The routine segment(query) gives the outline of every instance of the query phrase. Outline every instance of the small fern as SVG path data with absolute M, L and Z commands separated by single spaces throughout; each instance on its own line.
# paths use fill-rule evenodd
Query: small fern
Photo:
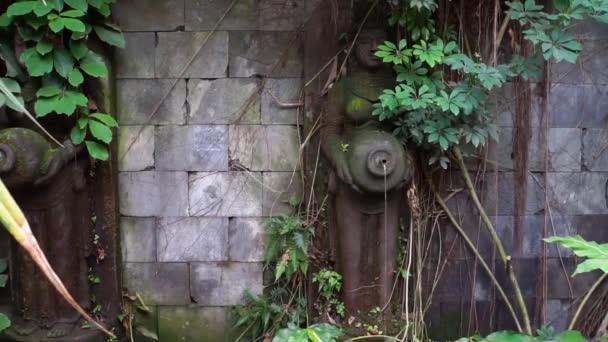
M 310 239 L 313 234 L 311 229 L 305 226 L 303 222 L 296 216 L 285 215 L 271 218 L 266 223 L 267 240 L 266 255 L 266 259 L 267 265 L 275 263 L 275 280 L 280 279 L 284 274 L 287 278 L 291 278 L 299 272 L 306 274 L 308 269 L 308 248 Z

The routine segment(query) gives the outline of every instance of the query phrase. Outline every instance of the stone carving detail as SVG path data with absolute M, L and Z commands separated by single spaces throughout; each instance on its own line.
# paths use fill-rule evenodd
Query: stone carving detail
M 323 107 L 324 126 L 322 132 L 323 150 L 333 167 L 329 187 L 334 196 L 333 208 L 336 219 L 337 252 L 339 269 L 344 279 L 344 303 L 350 315 L 366 312 L 374 306 L 384 307 L 389 300 L 392 288 L 397 254 L 398 228 L 405 206 L 403 186 L 412 176 L 412 160 L 402 145 L 390 132 L 390 128 L 376 121 L 372 113 L 374 104 L 383 90 L 393 86 L 394 76 L 373 53 L 376 46 L 385 39 L 382 30 L 364 29 L 353 51 L 355 61 L 349 67 L 349 75 L 339 80 L 330 91 Z
M 71 293 L 83 308 L 89 308 L 91 299 L 87 277 L 87 247 L 92 238 L 88 235 L 92 230 L 91 211 L 85 176 L 88 161 L 78 156 L 82 148 L 73 146 L 68 140 L 63 147 L 53 148 L 43 136 L 32 130 L 24 128 L 9 128 L 0 130 L 0 176 L 11 190 L 27 217 L 32 229 L 48 259 Z M 28 256 L 15 246 L 12 255 L 12 283 L 15 320 L 14 328 L 9 333 L 14 341 L 89 341 L 99 333 L 80 329 L 79 314 L 60 297 Z

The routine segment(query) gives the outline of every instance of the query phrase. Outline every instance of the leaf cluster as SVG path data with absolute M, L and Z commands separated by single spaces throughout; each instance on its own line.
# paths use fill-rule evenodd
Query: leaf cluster
M 313 283 L 318 283 L 318 288 L 320 293 L 323 298 L 328 309 L 333 307 L 338 316 L 344 318 L 345 312 L 344 304 L 338 299 L 338 295 L 342 288 L 343 283 L 342 281 L 342 277 L 339 273 L 329 269 L 323 269 L 313 275 Z
M 556 236 L 543 239 L 550 243 L 556 243 L 572 250 L 576 256 L 587 259 L 576 266 L 577 267 L 573 275 L 590 272 L 598 269 L 605 273 L 608 273 L 608 244 L 602 244 L 592 241 L 588 241 L 578 235 L 576 236 L 568 236 L 564 237 Z
M 0 50 L 0 55 L 7 65 L 9 72 L 8 76 L 27 82 L 32 79 L 37 79 L 41 87 L 36 93 L 34 110 L 37 117 L 43 117 L 51 114 L 58 115 L 75 116 L 74 121 L 78 123 L 72 131 L 71 137 L 75 144 L 85 143 L 88 151 L 93 158 L 104 160 L 108 159 L 107 145 L 112 139 L 111 129 L 117 126 L 114 120 L 104 113 L 96 113 L 96 117 L 89 115 L 90 108 L 96 109 L 96 104 L 85 93 L 83 86 L 87 78 L 99 78 L 108 76 L 108 70 L 104 59 L 91 48 L 90 39 L 94 37 L 108 45 L 121 48 L 125 46 L 125 40 L 121 30 L 110 22 L 111 5 L 115 0 L 64 0 L 30 1 L 14 1 L 0 17 L 0 34 L 9 44 Z M 8 47 L 16 45 L 5 37 L 20 36 L 25 45 L 24 50 L 20 53 Z M 81 122 L 90 122 L 92 117 L 96 119 L 87 132 Z M 21 70 L 18 60 L 25 66 L 25 71 Z M 12 103 L 7 102 L 10 108 Z
M 534 337 L 521 333 L 509 331 L 501 331 L 490 334 L 486 337 L 477 336 L 462 338 L 455 341 L 457 342 L 587 342 L 580 332 L 568 330 L 556 335 L 552 333 L 552 329 L 545 329 L 543 330 L 539 330 L 539 336 Z
M 272 342 L 335 342 L 337 338 L 343 336 L 344 332 L 339 328 L 327 323 L 323 323 L 319 324 L 316 324 L 304 329 L 293 325 L 287 326 L 289 327 L 278 331 Z
M 309 261 L 308 256 L 308 248 L 310 239 L 312 236 L 312 230 L 308 227 L 306 227 L 299 217 L 291 215 L 284 215 L 271 218 L 266 222 L 266 259 L 267 265 L 271 263 L 275 265 L 275 279 L 278 280 L 284 275 L 289 279 L 298 273 L 305 274 L 307 273 Z

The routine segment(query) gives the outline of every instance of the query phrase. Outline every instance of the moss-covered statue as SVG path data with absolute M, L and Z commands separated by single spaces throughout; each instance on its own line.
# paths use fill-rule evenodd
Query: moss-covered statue
M 372 115 L 373 105 L 377 101 L 383 90 L 394 86 L 394 76 L 391 70 L 374 55 L 375 49 L 385 38 L 385 33 L 379 29 L 364 29 L 355 45 L 348 70 L 348 75 L 338 80 L 330 91 L 323 106 L 322 150 L 333 166 L 329 187 L 332 193 L 336 232 L 338 267 L 344 278 L 344 302 L 349 315 L 368 312 L 374 306 L 387 307 L 393 287 L 397 250 L 399 224 L 406 205 L 403 187 L 412 175 L 412 161 L 402 144 L 390 133 L 390 127 L 385 127 Z

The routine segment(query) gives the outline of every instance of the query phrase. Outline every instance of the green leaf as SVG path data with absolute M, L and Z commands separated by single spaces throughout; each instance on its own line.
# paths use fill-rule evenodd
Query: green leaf
M 49 73 L 53 70 L 53 57 L 49 54 L 43 56 L 34 51 L 27 59 L 25 62 L 28 71 L 30 75 L 35 77 L 42 76 Z
M 70 51 L 74 57 L 78 60 L 80 60 L 86 56 L 89 51 L 88 47 L 84 41 L 79 41 L 71 40 L 70 43 Z
M 557 243 L 567 248 L 571 248 L 576 256 L 581 257 L 588 258 L 587 260 L 578 265 L 574 275 L 593 271 L 599 269 L 608 274 L 608 244 L 599 244 L 593 241 L 587 241 L 580 236 L 570 237 L 572 236 L 564 237 L 555 236 L 549 238 L 543 239 L 547 242 L 552 243 Z
M 87 132 L 85 128 L 82 128 L 77 125 L 72 128 L 70 135 L 70 138 L 73 143 L 73 144 L 77 145 L 81 144 L 84 140 Z
M 102 57 L 91 51 L 89 51 L 86 56 L 81 62 L 81 69 L 91 76 L 96 77 L 103 77 L 107 76 L 108 72 L 107 68 Z
M 57 33 L 61 32 L 64 28 L 65 25 L 64 24 L 61 18 L 57 18 L 57 19 L 52 20 L 49 22 L 49 26 L 50 28 L 53 32 Z
M 5 86 L 10 92 L 15 93 L 19 93 L 21 92 L 21 88 L 19 84 L 15 80 L 8 78 L 0 78 L 3 82 Z
M 68 79 L 69 82 L 72 86 L 76 87 L 80 86 L 83 82 L 84 81 L 84 77 L 80 71 L 76 68 L 74 68 L 70 73 Z
M 89 129 L 94 137 L 102 141 L 107 144 L 109 144 L 112 140 L 112 132 L 110 128 L 104 124 L 101 123 L 97 121 L 92 120 L 90 121 L 89 122 Z
M 558 342 L 588 342 L 588 341 L 580 332 L 576 331 L 567 330 L 554 337 L 553 341 Z
M 65 91 L 65 96 L 69 101 L 78 106 L 85 107 L 88 105 L 88 99 L 84 94 L 77 91 Z
M 566 12 L 570 6 L 570 0 L 553 0 L 553 4 L 556 9 L 561 12 Z
M 57 113 L 61 114 L 65 114 L 69 116 L 73 114 L 75 112 L 76 108 L 76 104 L 72 101 L 66 96 L 62 97 L 57 98 L 54 104 L 54 109 Z
M 60 19 L 65 27 L 71 31 L 84 33 L 86 29 L 85 25 L 81 20 L 72 18 L 62 18 Z
M 86 12 L 88 8 L 88 4 L 86 0 L 64 0 L 66 4 L 72 7 L 73 8 Z
M 54 9 L 53 5 L 47 2 L 46 5 L 41 1 L 36 4 L 33 10 L 35 14 L 39 17 L 45 16 L 46 15 Z
M 74 68 L 75 61 L 71 54 L 64 48 L 54 49 L 53 54 L 54 65 L 56 72 L 64 78 L 68 78 L 70 74 Z
M 71 10 L 61 13 L 61 15 L 62 17 L 77 18 L 84 16 L 85 14 L 83 11 L 79 10 Z
M 51 3 L 57 11 L 61 12 L 63 10 L 64 6 L 64 1 L 62 0 L 47 0 L 47 2 Z
M 53 50 L 53 44 L 45 40 L 41 40 L 37 43 L 36 47 L 36 51 L 42 55 L 45 55 Z
M 118 124 L 116 120 L 111 116 L 107 114 L 103 113 L 92 113 L 94 114 L 90 114 L 90 116 L 104 123 L 106 126 L 111 127 L 118 127 Z
M 85 141 L 86 146 L 88 151 L 91 156 L 92 157 L 96 159 L 105 161 L 108 160 L 109 155 L 106 146 L 103 145 L 99 143 L 91 141 Z
M 22 1 L 24 2 L 19 2 L 15 3 L 8 7 L 7 11 L 7 15 L 12 17 L 24 15 L 32 12 L 34 8 L 38 5 L 38 1 Z
M 55 106 L 58 100 L 58 98 L 39 98 L 36 102 L 34 106 L 34 109 L 37 117 L 43 117 L 47 115 L 55 110 Z
M 5 314 L 1 313 L 0 314 L 0 333 L 2 333 L 2 332 L 10 327 L 11 327 L 11 322 L 9 318 Z
M 36 92 L 37 97 L 51 97 L 59 95 L 62 91 L 61 89 L 55 86 L 47 86 L 42 88 L 41 88 Z
M 0 15 L 0 27 L 7 27 L 12 24 L 13 20 L 11 16 L 10 18 L 5 12 L 4 14 Z
M 125 48 L 126 44 L 124 36 L 121 32 L 107 29 L 101 26 L 93 26 L 94 30 L 99 38 L 104 42 L 108 43 L 110 45 L 115 46 L 121 48 Z

